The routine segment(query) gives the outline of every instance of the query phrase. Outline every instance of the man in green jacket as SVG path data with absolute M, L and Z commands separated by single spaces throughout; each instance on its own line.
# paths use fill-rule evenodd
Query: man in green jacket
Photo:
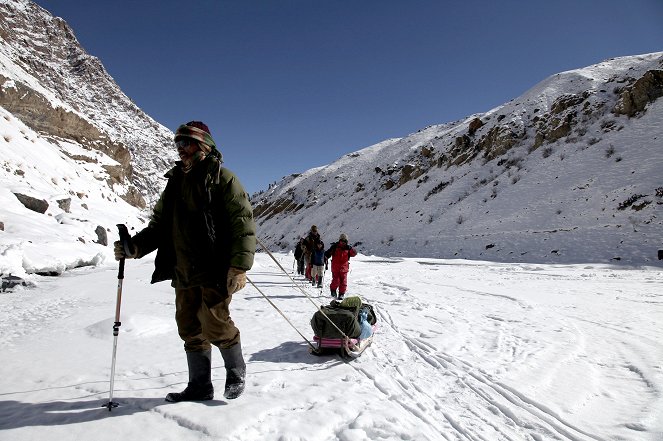
M 222 157 L 207 126 L 198 120 L 179 126 L 174 137 L 180 159 L 166 175 L 168 182 L 153 210 L 148 226 L 131 238 L 127 253 L 120 242 L 115 242 L 115 258 L 140 258 L 157 249 L 152 283 L 170 279 L 175 290 L 176 320 L 179 334 L 183 341 L 189 369 L 189 381 L 185 391 L 167 394 L 166 400 L 171 402 L 212 400 L 214 395 L 211 377 L 211 345 L 218 347 L 224 360 L 226 372 L 224 398 L 235 399 L 244 392 L 246 368 L 242 354 L 239 331 L 230 316 L 229 307 L 233 294 L 246 285 L 246 271 L 252 268 L 256 244 L 254 219 L 248 196 L 236 176 L 221 165 Z

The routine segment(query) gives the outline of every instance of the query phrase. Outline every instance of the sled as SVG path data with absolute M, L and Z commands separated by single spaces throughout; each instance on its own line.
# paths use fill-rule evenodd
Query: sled
M 311 325 L 314 332 L 313 340 L 317 343 L 317 347 L 311 349 L 311 354 L 318 355 L 340 353 L 343 357 L 352 358 L 358 358 L 372 342 L 376 326 L 376 317 L 372 306 L 362 302 L 359 297 L 348 297 L 342 302 L 333 301 L 327 306 L 322 307 L 316 312 L 311 320 Z
M 317 346 L 315 349 L 311 349 L 310 352 L 314 355 L 322 355 L 339 353 L 345 358 L 358 358 L 371 344 L 377 327 L 374 323 L 372 326 L 373 334 L 369 337 L 364 339 L 354 338 L 327 338 L 314 335 L 313 339 Z

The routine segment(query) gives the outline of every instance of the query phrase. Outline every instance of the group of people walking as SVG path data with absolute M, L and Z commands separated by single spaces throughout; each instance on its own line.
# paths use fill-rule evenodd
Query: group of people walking
M 349 260 L 357 254 L 356 250 L 349 244 L 348 237 L 345 233 L 341 233 L 337 242 L 333 242 L 326 251 L 317 226 L 313 225 L 305 236 L 300 239 L 296 246 L 294 254 L 297 267 L 297 273 L 304 276 L 313 286 L 322 287 L 325 272 L 328 268 L 328 262 L 331 258 L 331 265 L 332 279 L 330 285 L 331 296 L 339 300 L 343 299 L 347 290 L 347 275 L 349 271 Z

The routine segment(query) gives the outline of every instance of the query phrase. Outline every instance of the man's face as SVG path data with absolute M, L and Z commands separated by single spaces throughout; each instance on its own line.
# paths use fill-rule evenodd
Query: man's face
M 199 147 L 197 142 L 188 138 L 182 138 L 176 142 L 177 151 L 181 160 L 185 162 L 191 159 L 195 152 L 199 150 Z

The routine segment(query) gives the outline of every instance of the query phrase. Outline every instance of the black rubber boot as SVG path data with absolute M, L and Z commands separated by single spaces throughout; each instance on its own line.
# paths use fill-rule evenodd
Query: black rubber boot
M 334 299 L 335 298 L 337 297 L 337 293 L 336 290 L 331 290 L 331 295 Z
M 226 372 L 226 378 L 224 396 L 227 399 L 236 399 L 243 393 L 245 386 L 246 366 L 242 354 L 241 343 L 238 342 L 236 345 L 224 349 L 220 349 L 224 361 Z
M 189 374 L 189 381 L 187 386 L 184 391 L 177 393 L 168 393 L 165 400 L 169 402 L 194 401 L 203 401 L 212 400 L 214 396 L 213 385 L 211 381 L 211 350 L 200 352 L 186 352 L 187 358 Z

